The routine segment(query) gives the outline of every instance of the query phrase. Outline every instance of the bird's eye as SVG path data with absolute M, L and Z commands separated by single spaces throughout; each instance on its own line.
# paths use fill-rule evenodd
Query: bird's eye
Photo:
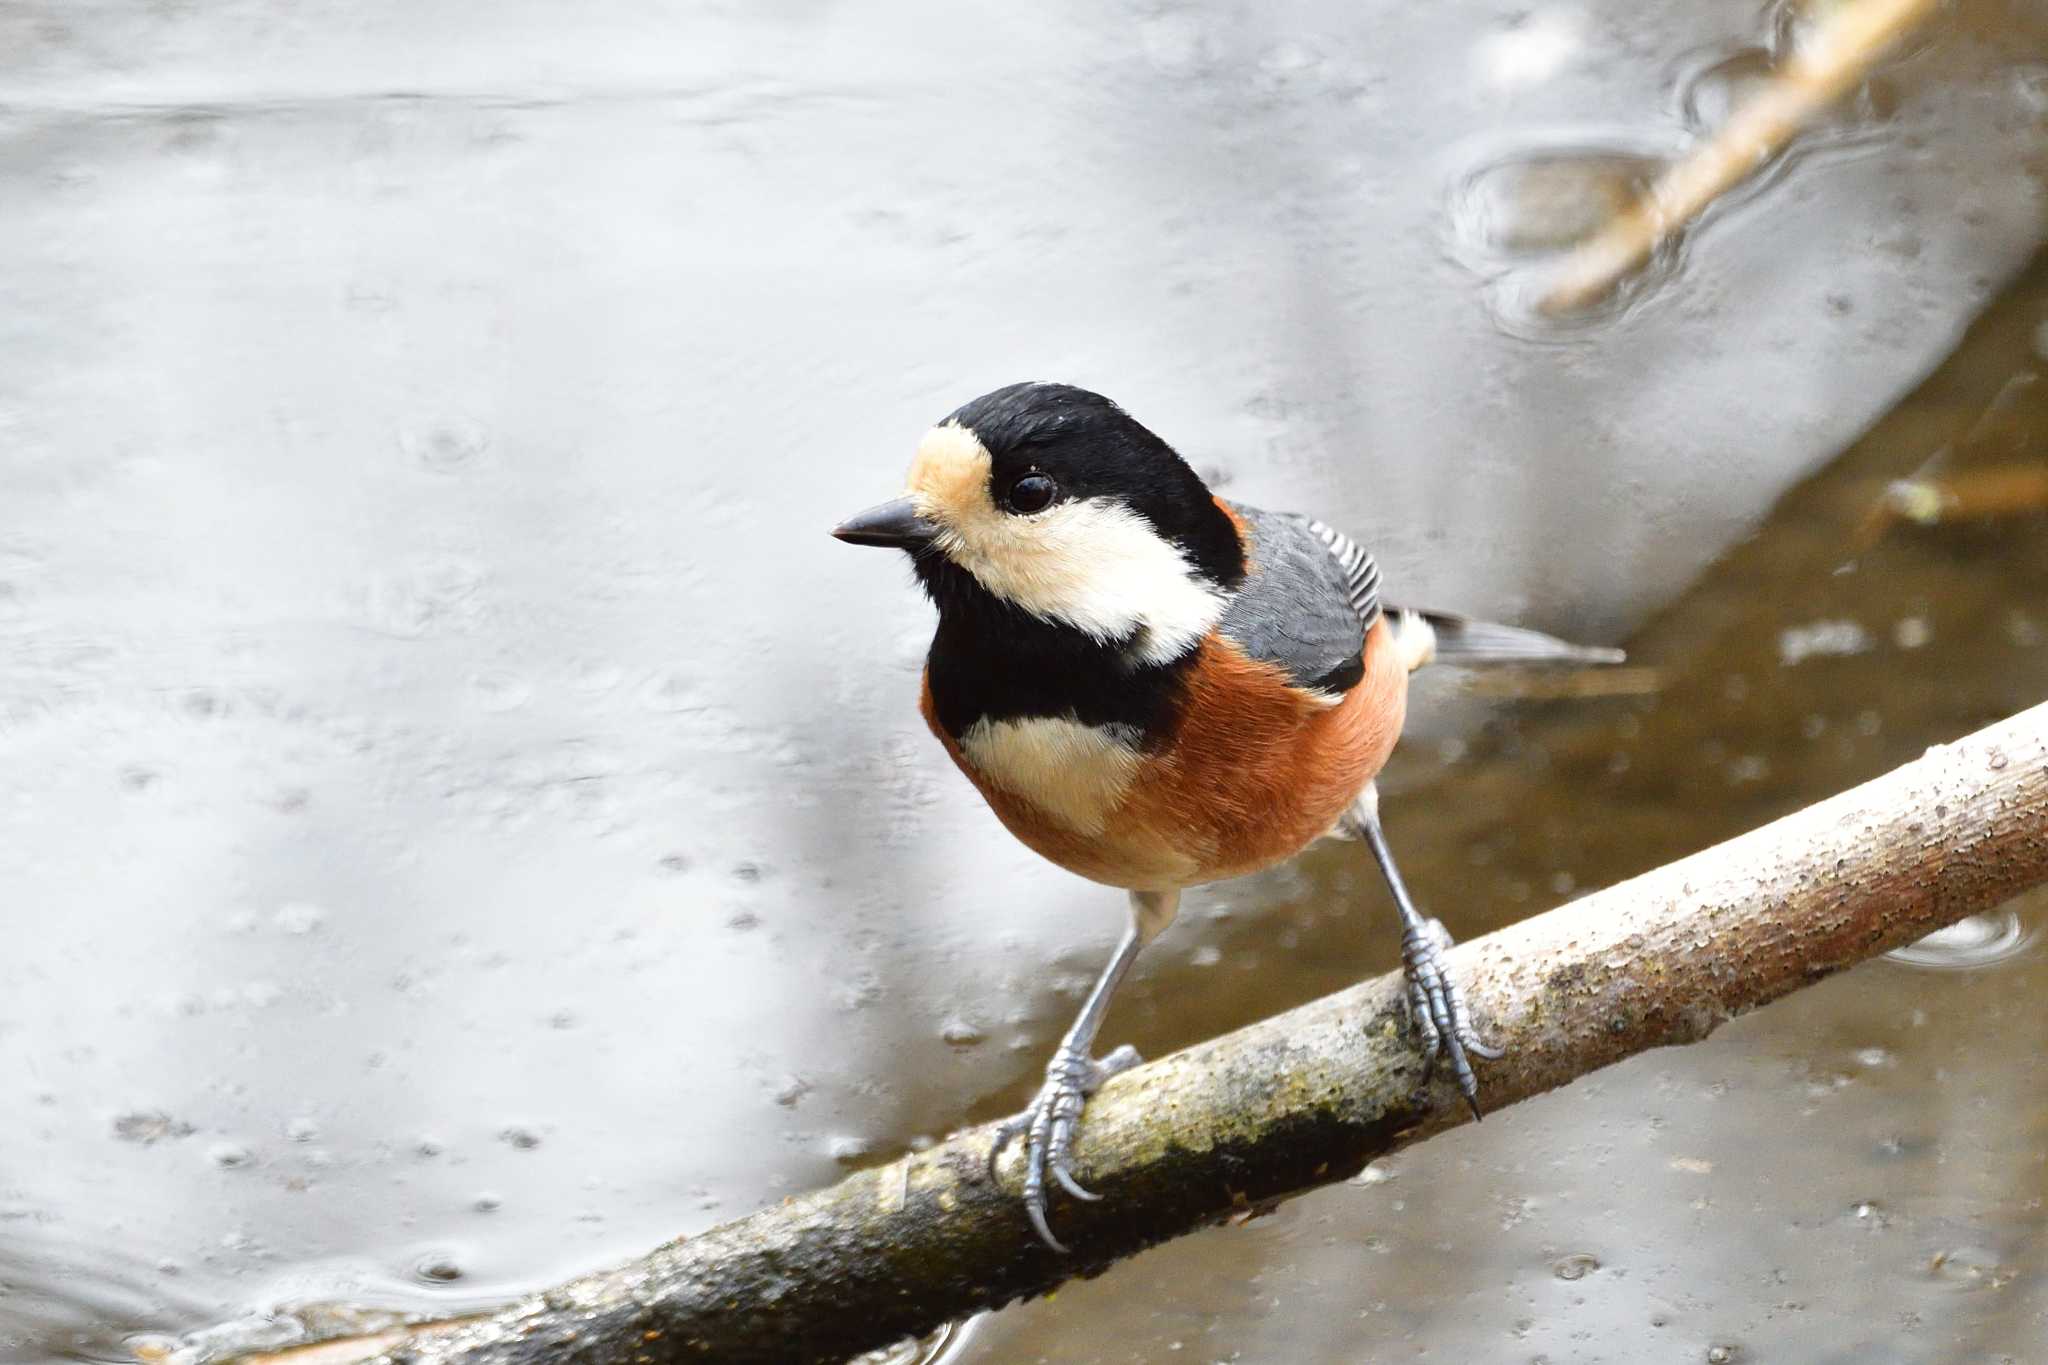
M 1009 488 L 1005 496 L 1006 506 L 1013 512 L 1027 515 L 1042 511 L 1053 503 L 1058 496 L 1059 488 L 1054 480 L 1041 472 L 1031 471 L 1018 478 Z

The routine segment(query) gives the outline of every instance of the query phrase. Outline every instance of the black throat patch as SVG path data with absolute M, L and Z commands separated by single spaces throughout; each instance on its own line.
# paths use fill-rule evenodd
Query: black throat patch
M 1069 717 L 1089 726 L 1129 726 L 1140 734 L 1145 745 L 1157 744 L 1170 732 L 1184 677 L 1196 654 L 1193 647 L 1176 660 L 1147 664 L 1137 659 L 1138 638 L 1103 642 L 1072 626 L 1045 620 L 990 594 L 971 574 L 937 553 L 917 557 L 918 578 L 939 608 L 940 618 L 928 659 L 928 679 L 937 721 L 956 740 L 978 721 Z

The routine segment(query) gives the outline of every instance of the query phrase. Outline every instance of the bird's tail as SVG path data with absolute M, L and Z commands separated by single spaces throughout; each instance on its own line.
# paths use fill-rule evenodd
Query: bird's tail
M 1418 664 L 1433 661 L 1460 666 L 1523 665 L 1607 665 L 1625 662 L 1625 653 L 1618 648 L 1578 645 L 1536 631 L 1475 620 L 1449 613 L 1388 608 L 1397 623 L 1396 634 Z

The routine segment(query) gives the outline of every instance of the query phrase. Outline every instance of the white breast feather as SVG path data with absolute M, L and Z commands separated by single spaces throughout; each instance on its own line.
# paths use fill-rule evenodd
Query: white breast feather
M 961 738 L 962 753 L 977 772 L 992 784 L 1031 803 L 1051 819 L 1082 835 L 1099 835 L 1135 777 L 1140 761 L 1128 726 L 1091 727 L 1070 718 L 1034 718 L 976 721 Z

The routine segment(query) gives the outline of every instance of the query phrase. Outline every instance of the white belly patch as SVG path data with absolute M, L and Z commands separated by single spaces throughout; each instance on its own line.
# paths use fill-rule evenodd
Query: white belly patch
M 1138 733 L 1129 726 L 1090 726 L 1070 718 L 1033 717 L 1020 719 L 979 720 L 961 737 L 961 751 L 973 768 L 991 784 L 1031 803 L 1047 816 L 1077 833 L 1099 836 L 1135 777 L 1141 761 L 1137 748 Z

